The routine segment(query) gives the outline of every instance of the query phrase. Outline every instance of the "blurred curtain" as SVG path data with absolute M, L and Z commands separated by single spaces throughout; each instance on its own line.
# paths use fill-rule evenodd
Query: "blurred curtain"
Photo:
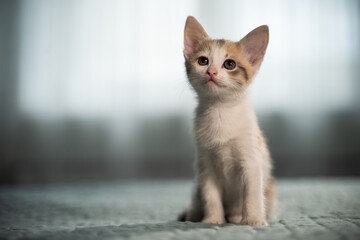
M 191 102 L 188 97 L 182 98 L 181 91 L 185 90 L 182 50 L 182 31 L 186 14 L 194 8 L 193 1 L 174 2 L 165 0 L 152 2 L 142 0 L 128 1 L 93 1 L 44 1 L 23 1 L 21 7 L 21 42 L 22 46 L 20 68 L 20 104 L 23 111 L 30 115 L 44 119 L 57 119 L 71 116 L 89 119 L 123 117 L 136 115 L 140 117 L 158 112 L 167 114 L 182 111 L 181 105 Z
M 15 119 L 6 118 L 2 123 L 3 129 L 9 129 L 8 125 L 12 122 L 11 143 L 3 136 L 3 149 L 13 149 L 11 153 L 2 154 L 2 171 L 9 173 L 0 181 L 7 182 L 58 181 L 62 180 L 149 177 L 182 177 L 191 175 L 191 162 L 194 151 L 191 133 L 191 121 L 195 100 L 185 77 L 182 52 L 183 30 L 186 16 L 195 15 L 212 37 L 238 40 L 258 25 L 267 24 L 270 28 L 270 43 L 265 60 L 252 89 L 253 100 L 262 125 L 267 133 L 274 156 L 277 160 L 278 174 L 283 176 L 300 175 L 359 174 L 359 128 L 360 91 L 359 75 L 359 4 L 357 0 L 289 1 L 254 1 L 246 0 L 208 1 L 204 0 L 190 1 L 142 0 L 126 1 L 108 0 L 66 1 L 54 0 L 30 0 L 1 3 L 11 11 L 3 16 L 1 34 L 7 36 L 8 42 L 0 45 L 0 50 L 9 52 L 0 57 L 2 66 L 9 73 L 2 76 L 2 89 L 8 89 L 6 104 L 2 103 L 2 112 L 9 117 L 9 112 L 16 112 Z M 344 158 L 348 159 L 343 166 L 338 166 Z M 17 25 L 4 25 L 9 21 Z
M 192 14 L 198 17 L 212 36 L 237 40 L 255 27 L 264 24 L 270 25 L 271 37 L 267 55 L 254 90 L 254 98 L 257 108 L 261 111 L 294 111 L 298 112 L 331 111 L 354 105 L 358 95 L 358 81 L 354 80 L 358 76 L 359 48 L 359 9 L 357 1 L 304 1 L 298 2 L 274 1 L 270 4 L 266 1 L 156 1 L 151 3 L 145 0 L 125 1 L 83 1 L 32 0 L 21 2 L 21 35 L 19 99 L 21 110 L 35 117 L 56 119 L 68 116 L 76 116 L 90 118 L 153 114 L 158 111 L 162 114 L 183 112 L 193 108 L 191 97 L 180 95 L 188 91 L 184 75 L 182 51 L 182 38 L 184 21 L 187 15 Z M 320 99 L 319 91 L 326 92 Z

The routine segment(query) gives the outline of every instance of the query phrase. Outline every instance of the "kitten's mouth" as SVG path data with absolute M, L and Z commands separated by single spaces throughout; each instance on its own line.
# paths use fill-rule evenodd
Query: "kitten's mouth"
M 210 78 L 206 80 L 205 83 L 207 85 L 214 85 L 220 87 L 224 86 L 222 85 L 218 82 L 219 81 L 213 78 Z

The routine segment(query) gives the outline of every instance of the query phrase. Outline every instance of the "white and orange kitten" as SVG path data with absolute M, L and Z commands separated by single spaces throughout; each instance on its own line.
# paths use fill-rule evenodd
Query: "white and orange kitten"
M 266 220 L 274 218 L 276 196 L 275 189 L 271 172 L 272 166 L 271 158 L 248 95 L 249 87 L 255 76 L 260 66 L 267 48 L 269 34 L 267 26 L 261 26 L 255 29 L 238 42 L 233 42 L 226 40 L 215 40 L 210 38 L 204 29 L 194 17 L 189 16 L 186 22 L 184 36 L 184 51 L 186 71 L 190 83 L 198 95 L 198 105 L 196 109 L 195 126 L 197 149 L 196 167 L 197 175 L 197 185 L 189 209 L 179 216 L 179 220 L 220 224 L 227 222 L 254 226 L 267 224 Z

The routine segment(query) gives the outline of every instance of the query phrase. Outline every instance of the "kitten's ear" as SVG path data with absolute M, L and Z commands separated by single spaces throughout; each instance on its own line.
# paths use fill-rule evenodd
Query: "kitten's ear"
M 253 30 L 249 33 L 242 39 L 238 42 L 239 45 L 242 53 L 247 59 L 250 63 L 250 64 L 254 66 L 260 64 L 265 54 L 269 39 L 269 33 L 268 26 L 264 25 L 261 26 Z
M 186 21 L 184 33 L 184 56 L 188 58 L 195 50 L 198 43 L 205 39 L 206 39 L 210 38 L 204 29 L 201 25 L 194 17 L 190 16 L 189 16 Z

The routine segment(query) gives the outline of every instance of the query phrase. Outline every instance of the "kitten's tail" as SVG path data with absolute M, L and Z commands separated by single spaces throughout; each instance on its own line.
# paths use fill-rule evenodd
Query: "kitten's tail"
M 179 221 L 186 222 L 184 221 L 197 222 L 201 222 L 203 218 L 203 211 L 202 213 L 201 209 L 197 209 L 189 208 L 191 209 L 186 209 L 178 215 L 178 216 L 177 220 Z
M 185 222 L 186 220 L 187 210 L 185 210 L 179 214 L 177 218 L 177 221 Z

